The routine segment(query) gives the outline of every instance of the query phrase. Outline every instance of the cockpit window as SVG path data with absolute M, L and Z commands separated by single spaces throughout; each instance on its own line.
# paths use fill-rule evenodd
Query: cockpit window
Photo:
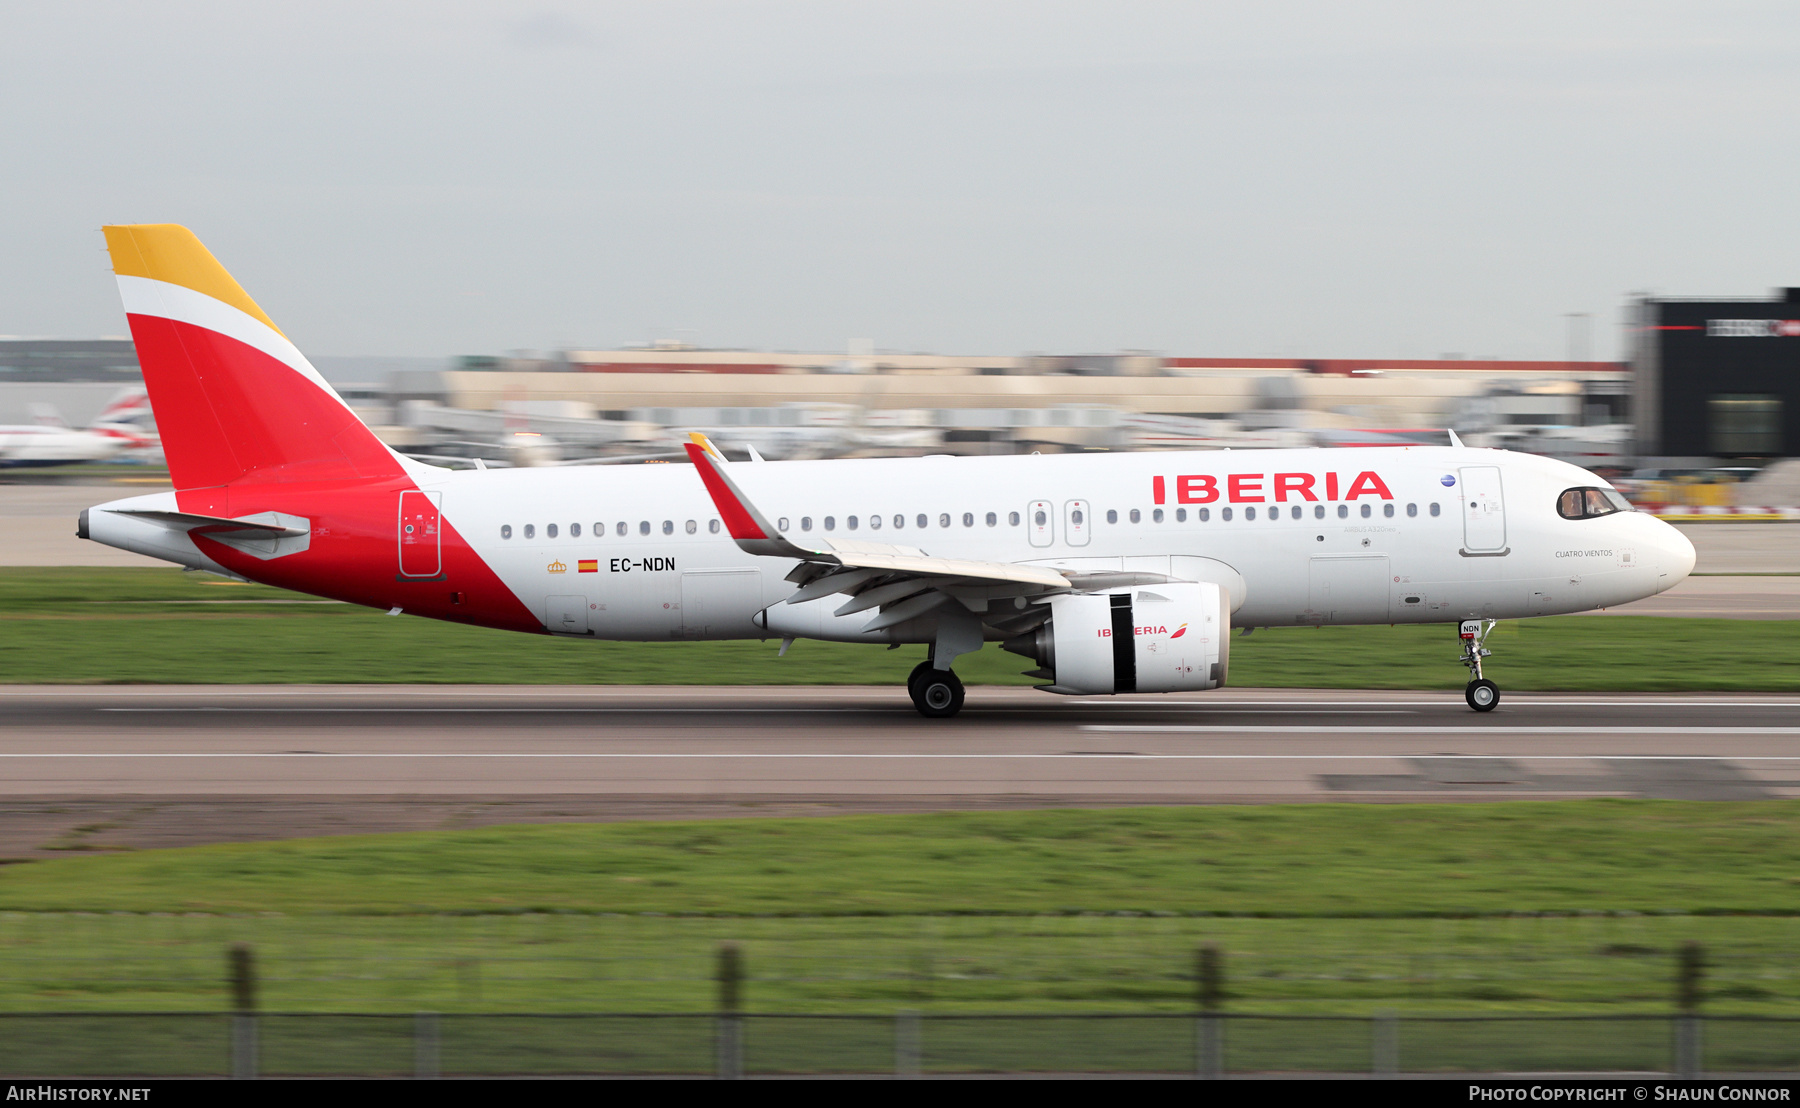
M 1557 505 L 1558 513 L 1565 519 L 1576 519 L 1593 518 L 1633 509 L 1627 500 L 1615 490 L 1593 487 L 1568 489 L 1559 495 Z

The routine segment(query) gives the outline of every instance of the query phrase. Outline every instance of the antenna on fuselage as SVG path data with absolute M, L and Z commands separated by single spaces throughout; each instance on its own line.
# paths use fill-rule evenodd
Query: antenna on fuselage
M 1458 448 L 1462 448 L 1465 446 L 1458 437 L 1456 433 L 1453 429 L 1447 429 L 1447 433 L 1452 446 Z

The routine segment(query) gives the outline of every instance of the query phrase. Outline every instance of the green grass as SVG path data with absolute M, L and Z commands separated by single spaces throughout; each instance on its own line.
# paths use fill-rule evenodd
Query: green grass
M 905 915 L 979 913 L 1118 912 L 1399 918 L 1593 910 L 1685 913 L 1800 913 L 1800 802 L 1720 803 L 1597 800 L 1471 805 L 1302 805 L 1109 809 L 548 825 L 231 844 L 33 862 L 0 868 L 0 911 L 246 912 L 362 914 L 549 911 L 749 915 Z
M 900 684 L 923 651 L 804 641 L 778 659 L 775 642 L 619 643 L 574 641 L 472 628 L 311 600 L 298 594 L 170 569 L 15 568 L 0 570 L 0 683 L 353 683 L 382 682 L 572 684 Z M 1494 672 L 1509 690 L 1800 690 L 1800 667 L 1791 663 L 1800 630 L 1794 622 L 1606 616 L 1536 619 L 1504 624 L 1492 639 Z M 1443 626 L 1266 629 L 1233 640 L 1231 681 L 1243 687 L 1459 688 L 1466 680 L 1451 627 Z M 1033 685 L 1021 673 L 1030 663 L 991 646 L 958 662 L 958 672 L 970 684 Z
M 1673 950 L 1688 938 L 1708 944 L 1711 1004 L 1734 1011 L 1793 1013 L 1800 998 L 1800 802 L 1574 801 L 1502 805 L 1300 806 L 944 814 L 519 827 L 214 846 L 14 864 L 0 870 L 0 1010 L 208 1009 L 221 1005 L 224 946 L 246 940 L 259 951 L 268 1006 L 293 1010 L 705 1010 L 712 1001 L 711 958 L 722 940 L 744 944 L 753 1008 L 792 1011 L 1175 1011 L 1191 1004 L 1193 948 L 1208 941 L 1225 949 L 1235 1008 L 1271 1012 L 1364 1012 L 1398 1004 L 1414 1011 L 1660 1010 L 1667 1007 Z

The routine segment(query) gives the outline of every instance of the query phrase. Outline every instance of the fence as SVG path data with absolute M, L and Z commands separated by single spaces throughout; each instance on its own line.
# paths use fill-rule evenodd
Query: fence
M 0 1014 L 0 1074 L 7 1077 L 673 1075 L 889 1074 L 903 1076 L 991 1073 L 1146 1074 L 1213 1076 L 1254 1073 L 1468 1074 L 1473 1073 L 1800 1073 L 1800 1017 L 1678 1016 L 1288 1016 L 1237 1014 L 1067 1015 L 941 1015 L 904 1012 L 893 1015 L 717 1014 L 218 1014 L 212 1013 Z

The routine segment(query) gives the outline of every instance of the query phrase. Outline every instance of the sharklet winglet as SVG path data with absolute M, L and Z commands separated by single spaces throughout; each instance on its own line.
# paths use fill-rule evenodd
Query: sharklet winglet
M 833 561 L 837 560 L 819 551 L 808 550 L 787 541 L 747 498 L 709 452 L 710 443 L 701 435 L 694 434 L 694 440 L 683 447 L 698 471 L 731 537 L 741 549 L 753 554 Z

